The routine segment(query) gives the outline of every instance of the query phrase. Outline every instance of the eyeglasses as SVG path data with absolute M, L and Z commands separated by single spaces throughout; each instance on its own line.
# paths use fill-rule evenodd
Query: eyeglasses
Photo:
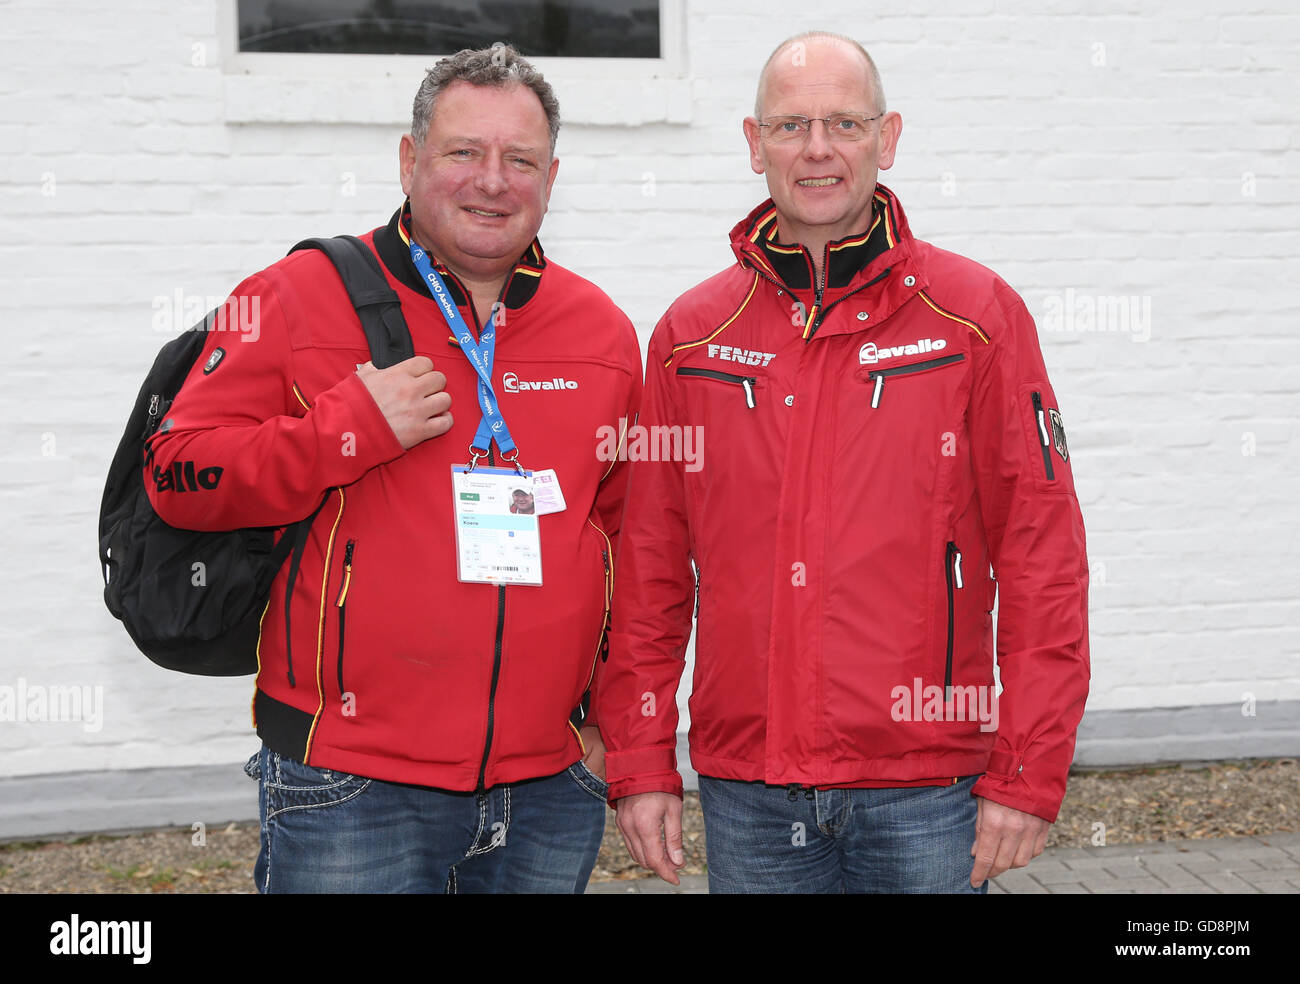
M 766 128 L 768 138 L 774 142 L 790 142 L 801 141 L 809 135 L 812 123 L 819 120 L 825 123 L 828 137 L 833 140 L 856 141 L 864 139 L 868 134 L 868 123 L 882 117 L 883 113 L 872 116 L 845 112 L 833 114 L 824 118 L 811 118 L 795 115 L 772 117 L 757 124 L 762 128 Z

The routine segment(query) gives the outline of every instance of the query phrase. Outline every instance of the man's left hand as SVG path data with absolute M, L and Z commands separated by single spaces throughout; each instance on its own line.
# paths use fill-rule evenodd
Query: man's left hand
M 605 747 L 601 738 L 598 728 L 594 726 L 585 726 L 580 729 L 580 736 L 585 752 L 583 762 L 586 767 L 601 779 L 605 780 Z
M 988 878 L 996 878 L 1010 868 L 1025 866 L 1044 850 L 1050 823 L 1041 818 L 977 796 L 976 839 L 970 851 L 975 860 L 971 876 L 971 886 L 977 887 Z

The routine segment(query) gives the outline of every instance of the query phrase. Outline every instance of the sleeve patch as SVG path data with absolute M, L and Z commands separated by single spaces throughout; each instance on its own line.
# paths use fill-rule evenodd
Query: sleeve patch
M 1062 417 L 1058 409 L 1050 407 L 1049 412 L 1052 430 L 1054 447 L 1064 462 L 1069 460 L 1069 452 Z

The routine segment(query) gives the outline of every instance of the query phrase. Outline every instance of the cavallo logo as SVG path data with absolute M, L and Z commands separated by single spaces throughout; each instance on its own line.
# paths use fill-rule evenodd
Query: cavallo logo
M 197 469 L 193 461 L 175 461 L 171 469 L 166 470 L 156 467 L 152 470 L 157 492 L 175 491 L 179 492 L 212 490 L 217 487 L 224 469 L 220 466 L 213 466 Z
M 899 356 L 921 354 L 944 349 L 948 342 L 944 339 L 934 340 L 929 338 L 919 339 L 916 343 L 899 346 L 885 347 L 878 348 L 875 342 L 868 342 L 859 349 L 859 364 L 864 365 L 875 364 L 882 360 Z
M 579 386 L 578 382 L 568 380 L 562 377 L 556 377 L 549 380 L 534 381 L 520 379 L 516 372 L 511 371 L 504 374 L 503 379 L 504 390 L 509 393 L 516 393 L 530 391 L 576 390 Z

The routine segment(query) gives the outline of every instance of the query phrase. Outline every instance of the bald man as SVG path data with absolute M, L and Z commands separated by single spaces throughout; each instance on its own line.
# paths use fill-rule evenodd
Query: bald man
M 647 434 L 702 433 L 702 452 L 690 468 L 666 454 L 633 463 L 617 569 L 618 601 L 597 707 L 619 827 L 634 858 L 672 884 L 681 865 L 681 779 L 675 762 L 676 692 L 694 612 L 697 622 L 689 755 L 700 776 L 711 892 L 987 892 L 987 880 L 1040 854 L 1060 807 L 1089 681 L 1086 544 L 1061 412 L 1045 370 L 1033 322 L 1019 296 L 990 270 L 913 237 L 898 197 L 876 179 L 894 160 L 902 128 L 900 114 L 887 111 L 878 72 L 867 52 L 852 39 L 814 31 L 782 42 L 761 72 L 754 116 L 742 122 L 752 170 L 765 176 L 770 196 L 730 231 L 737 263 L 678 298 L 659 323 L 650 342 L 641 424 Z M 994 689 L 995 650 L 1003 691 Z M 1000 605 L 996 644 L 990 615 Z

